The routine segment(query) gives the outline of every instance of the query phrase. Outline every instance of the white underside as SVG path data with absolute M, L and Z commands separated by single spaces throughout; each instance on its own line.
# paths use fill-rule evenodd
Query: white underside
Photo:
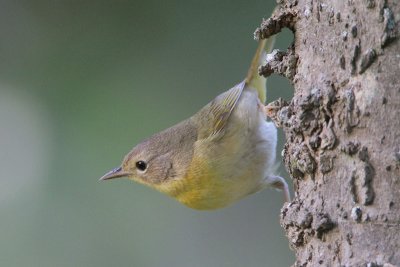
M 235 198 L 238 199 L 258 191 L 266 187 L 273 182 L 269 177 L 275 171 L 276 161 L 277 130 L 273 122 L 267 122 L 264 112 L 263 105 L 259 102 L 257 94 L 255 91 L 244 90 L 230 118 L 230 122 L 224 136 L 224 144 L 221 146 L 227 146 L 225 150 L 219 151 L 233 151 L 234 155 L 226 155 L 220 154 L 216 150 L 216 155 L 221 161 L 218 163 L 224 162 L 224 158 L 228 156 L 225 179 L 231 180 L 230 187 L 227 187 L 228 193 Z M 237 137 L 242 135 L 242 139 Z

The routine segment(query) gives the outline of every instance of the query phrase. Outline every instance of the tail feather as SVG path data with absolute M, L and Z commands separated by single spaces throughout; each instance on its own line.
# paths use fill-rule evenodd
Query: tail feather
M 267 53 L 271 52 L 275 42 L 275 36 L 272 36 L 267 39 L 263 39 L 259 41 L 259 44 L 250 66 L 248 73 L 245 80 L 247 87 L 257 90 L 259 98 L 262 103 L 265 103 L 266 99 L 266 78 L 259 75 L 258 71 L 258 67 L 265 61 Z

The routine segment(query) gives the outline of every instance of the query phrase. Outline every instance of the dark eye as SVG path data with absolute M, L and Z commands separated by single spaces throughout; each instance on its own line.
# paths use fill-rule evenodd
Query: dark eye
M 147 167 L 147 166 L 146 162 L 139 160 L 141 161 L 137 161 L 136 164 L 136 168 L 141 171 L 145 171 Z

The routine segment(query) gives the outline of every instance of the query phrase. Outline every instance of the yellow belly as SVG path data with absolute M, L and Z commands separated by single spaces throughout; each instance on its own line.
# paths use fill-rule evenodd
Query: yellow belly
M 158 185 L 156 189 L 169 195 L 190 208 L 201 210 L 210 210 L 225 207 L 249 194 L 256 192 L 262 188 L 260 182 L 249 174 L 249 172 L 241 172 L 241 176 L 231 176 L 227 177 L 225 171 L 227 169 L 218 165 L 214 166 L 212 161 L 203 159 L 201 156 L 195 156 L 191 164 L 191 167 L 185 177 L 174 180 Z

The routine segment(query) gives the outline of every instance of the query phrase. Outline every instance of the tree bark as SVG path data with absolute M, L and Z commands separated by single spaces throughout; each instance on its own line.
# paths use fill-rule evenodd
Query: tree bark
M 268 111 L 275 123 L 284 129 L 287 140 L 284 150 L 285 165 L 293 180 L 295 193 L 294 199 L 283 207 L 281 214 L 281 223 L 287 234 L 290 245 L 296 254 L 295 266 L 400 266 L 400 47 L 399 36 L 400 5 L 397 0 L 343 0 L 339 1 L 315 0 L 279 0 L 280 8 L 256 30 L 255 37 L 265 38 L 277 33 L 286 26 L 294 32 L 294 44 L 286 51 L 274 51 L 260 69 L 261 74 L 279 73 L 292 80 L 295 90 L 294 96 L 290 103 L 280 100 L 270 103 Z

